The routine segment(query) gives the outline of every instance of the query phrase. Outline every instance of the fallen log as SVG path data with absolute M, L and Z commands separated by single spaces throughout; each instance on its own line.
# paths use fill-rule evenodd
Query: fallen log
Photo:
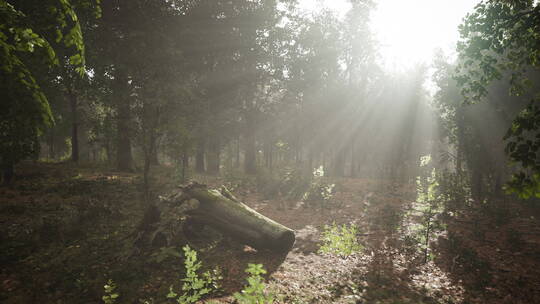
M 206 225 L 242 243 L 250 246 L 256 249 L 266 249 L 278 252 L 287 252 L 291 250 L 295 240 L 295 236 L 294 231 L 257 212 L 241 202 L 237 199 L 224 187 L 218 190 L 214 189 L 209 189 L 204 185 L 196 183 L 191 183 L 186 186 L 182 186 L 179 190 L 166 197 L 161 197 L 161 203 L 172 206 L 181 206 L 187 202 L 191 202 L 190 207 L 183 212 L 188 216 L 190 222 L 195 222 Z M 197 203 L 192 203 L 194 199 Z

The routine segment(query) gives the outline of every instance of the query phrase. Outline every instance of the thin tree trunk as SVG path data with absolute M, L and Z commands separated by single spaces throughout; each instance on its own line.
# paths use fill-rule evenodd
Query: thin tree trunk
M 184 145 L 182 153 L 181 166 L 181 182 L 184 183 L 186 182 L 186 178 L 187 176 L 186 171 L 188 167 L 189 163 L 189 156 L 187 151 L 187 147 Z
M 465 148 L 464 127 L 463 114 L 463 110 L 461 105 L 460 105 L 457 111 L 457 139 L 458 143 L 457 147 L 456 166 L 456 173 L 458 174 L 458 178 L 462 178 L 463 169 L 462 162 L 464 158 Z
M 227 144 L 227 151 L 226 153 L 227 157 L 225 161 L 225 166 L 227 171 L 230 171 L 233 167 L 233 152 L 234 150 L 232 141 Z
M 158 146 L 157 139 L 153 144 L 154 146 L 152 150 L 153 150 L 153 152 L 151 158 L 151 165 L 159 165 L 158 150 Z
M 255 123 L 253 117 L 249 117 L 252 115 L 248 115 L 247 120 L 245 134 L 246 134 L 245 139 L 245 164 L 244 162 L 245 168 L 245 173 L 250 174 L 256 174 L 256 150 L 255 127 Z
M 478 168 L 474 168 L 472 173 L 471 192 L 472 195 L 476 202 L 479 203 L 481 202 L 483 195 L 483 181 L 482 174 Z
M 350 174 L 351 178 L 355 178 L 356 176 L 356 165 L 355 140 L 356 137 L 354 136 L 351 141 L 351 169 Z
M 117 165 L 119 170 L 128 171 L 133 171 L 133 163 L 131 147 L 131 139 L 129 135 L 129 118 L 128 107 L 122 107 L 121 112 L 125 113 L 119 113 L 118 123 L 117 127 L 118 131 L 117 138 Z
M 146 201 L 148 201 L 150 195 L 149 194 L 149 179 L 150 169 L 151 159 L 151 155 L 145 155 L 144 166 L 143 172 L 144 192 L 144 196 Z M 147 153 L 144 154 L 148 154 L 148 151 Z
M 427 263 L 428 258 L 429 246 L 430 237 L 431 229 L 432 211 L 432 207 L 431 202 L 429 202 L 430 206 L 429 207 L 428 213 L 426 227 L 425 238 L 424 259 L 424 263 Z
M 130 102 L 128 94 L 128 80 L 126 75 L 120 72 L 116 75 L 117 79 L 116 87 L 117 86 L 116 98 L 117 110 L 117 166 L 120 171 L 133 171 L 133 163 L 131 143 L 131 134 L 129 125 L 131 114 Z
M 264 144 L 264 164 L 267 169 L 271 170 L 272 168 L 272 153 L 273 151 L 271 142 L 267 139 Z
M 107 158 L 107 163 L 112 165 L 113 157 L 111 149 L 110 139 L 107 136 L 106 139 L 105 143 L 103 147 L 105 150 L 105 154 Z
M 235 159 L 235 163 L 234 167 L 237 168 L 241 167 L 240 166 L 240 135 L 238 135 L 236 141 Z
M 50 128 L 49 138 L 48 142 L 49 148 L 49 159 L 53 160 L 56 159 L 55 149 L 55 145 L 54 141 L 55 139 L 54 132 L 54 128 Z
M 208 172 L 212 174 L 219 174 L 220 170 L 220 144 L 219 139 L 216 135 L 210 142 L 208 146 L 209 146 L 209 150 L 207 154 L 207 160 Z
M 68 97 L 70 105 L 71 111 L 72 120 L 71 152 L 71 159 L 74 163 L 79 161 L 79 151 L 78 128 L 78 122 L 77 101 L 77 97 L 73 91 L 74 90 L 68 90 Z
M 205 153 L 205 144 L 203 140 L 204 139 L 199 139 L 199 141 L 197 144 L 197 149 L 195 157 L 195 171 L 198 173 L 204 173 L 205 171 L 205 163 L 204 159 Z
M 345 153 L 343 148 L 340 148 L 336 153 L 334 159 L 334 176 L 339 177 L 343 177 L 344 175 L 345 161 Z
M 272 172 L 273 168 L 273 146 L 271 142 L 269 146 L 268 157 L 268 167 L 271 172 Z

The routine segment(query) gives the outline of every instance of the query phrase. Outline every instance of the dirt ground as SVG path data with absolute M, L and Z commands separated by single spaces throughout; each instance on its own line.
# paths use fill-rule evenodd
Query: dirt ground
M 435 232 L 430 240 L 429 260 L 424 261 L 424 252 L 407 237 L 408 228 L 415 219 L 410 212 L 416 197 L 415 186 L 394 184 L 383 180 L 363 179 L 335 179 L 337 192 L 328 204 L 313 206 L 302 202 L 279 199 L 266 199 L 248 184 L 235 188 L 235 195 L 257 211 L 295 230 L 297 239 L 293 250 L 285 256 L 255 250 L 227 239 L 212 242 L 213 238 L 186 239 L 197 251 L 206 269 L 219 267 L 223 277 L 221 291 L 210 300 L 219 303 L 234 303 L 230 295 L 245 284 L 245 269 L 248 263 L 261 263 L 268 271 L 268 291 L 278 295 L 280 303 L 540 303 L 540 227 L 538 219 L 538 207 L 508 200 L 493 207 L 483 207 L 444 221 L 445 228 Z M 121 297 L 118 303 L 167 303 L 165 297 L 170 285 L 179 286 L 183 271 L 182 260 L 170 255 L 158 260 L 159 253 L 138 252 L 129 241 L 145 210 L 142 196 L 140 175 L 121 173 L 93 166 L 75 167 L 65 164 L 26 163 L 18 167 L 19 176 L 14 186 L 0 189 L 0 303 L 100 303 L 104 284 L 109 279 L 115 280 Z M 356 224 L 359 228 L 358 242 L 364 247 L 362 251 L 347 257 L 318 253 L 322 228 L 334 222 L 338 224 Z M 156 169 L 154 193 L 165 193 L 175 187 L 173 172 L 166 169 Z M 228 181 L 213 177 L 198 177 L 200 182 L 217 185 Z

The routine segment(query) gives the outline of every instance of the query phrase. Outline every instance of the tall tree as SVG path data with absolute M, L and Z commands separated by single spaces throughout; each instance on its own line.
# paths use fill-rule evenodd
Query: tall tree
M 540 198 L 540 110 L 538 93 L 540 89 L 531 79 L 538 79 L 540 63 L 540 35 L 540 2 L 529 0 L 510 1 L 494 0 L 482 1 L 476 6 L 474 11 L 466 17 L 460 28 L 461 40 L 458 46 L 460 58 L 460 64 L 457 78 L 463 94 L 467 102 L 476 102 L 487 97 L 489 90 L 488 85 L 494 80 L 506 78 L 510 85 L 510 93 L 517 96 L 524 96 L 530 100 L 529 104 L 514 120 L 505 137 L 508 141 L 506 151 L 510 158 L 519 165 L 519 172 L 515 174 L 508 188 L 524 197 L 536 196 Z
M 1 123 L 0 142 L 1 159 L 4 183 L 8 183 L 13 175 L 13 165 L 22 159 L 36 153 L 39 148 L 38 136 L 42 133 L 45 127 L 54 123 L 48 100 L 37 80 L 37 74 L 52 66 L 60 64 L 60 60 L 66 60 L 81 77 L 84 73 L 85 67 L 83 39 L 79 21 L 71 2 L 67 1 L 56 1 L 48 2 L 45 9 L 39 1 L 9 1 L 1 0 L 0 5 L 0 15 L 3 22 L 0 28 L 0 46 L 2 50 L 0 54 L 0 79 L 2 95 Z M 57 57 L 56 49 L 65 47 L 69 51 L 65 53 L 67 58 Z M 49 37 L 56 37 L 52 41 Z

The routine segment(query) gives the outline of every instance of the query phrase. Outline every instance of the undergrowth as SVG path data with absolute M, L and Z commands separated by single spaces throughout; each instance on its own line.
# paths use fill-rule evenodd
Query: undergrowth
M 239 294 L 238 292 L 234 294 L 234 298 L 241 304 L 269 304 L 274 303 L 275 299 L 275 295 L 270 292 L 266 292 L 266 285 L 262 276 L 267 273 L 262 264 L 248 264 L 248 268 L 244 271 L 249 274 L 247 279 L 248 285 L 244 287 L 242 291 Z
M 322 243 L 319 249 L 319 253 L 330 253 L 346 257 L 351 255 L 354 253 L 359 252 L 363 249 L 362 245 L 358 243 L 357 238 L 358 229 L 355 224 L 338 226 L 335 222 L 331 225 L 325 225 L 324 230 L 322 233 Z
M 180 304 L 196 303 L 198 301 L 204 296 L 216 291 L 219 287 L 217 283 L 221 278 L 218 270 L 208 271 L 205 272 L 200 275 L 198 274 L 199 270 L 202 266 L 201 262 L 197 260 L 197 252 L 187 245 L 183 247 L 185 258 L 184 264 L 186 269 L 186 277 L 182 279 L 183 283 L 182 288 L 182 294 L 180 295 L 174 292 L 172 285 L 169 289 L 169 293 L 167 294 L 167 298 L 176 300 Z

